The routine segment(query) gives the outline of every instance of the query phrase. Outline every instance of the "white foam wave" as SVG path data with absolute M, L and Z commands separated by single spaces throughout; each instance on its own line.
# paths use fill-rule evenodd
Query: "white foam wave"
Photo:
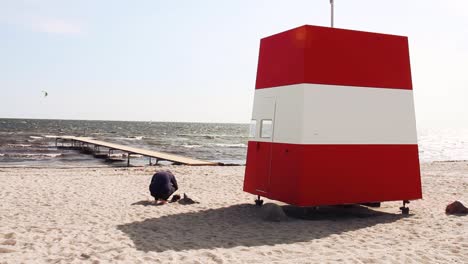
M 12 148 L 17 147 L 23 148 L 30 147 L 33 145 L 27 144 L 7 144 L 8 147 L 14 147 Z
M 60 153 L 56 153 L 54 154 L 45 154 L 44 156 L 48 157 L 52 157 L 53 158 L 62 156 L 62 154 Z
M 128 154 L 126 153 L 114 153 L 116 154 L 112 154 L 111 153 L 110 158 L 127 158 Z M 131 158 L 139 158 L 144 156 L 137 154 L 131 154 Z
M 131 154 L 131 158 L 139 158 L 143 157 L 143 155 L 137 154 Z M 121 156 L 126 157 L 129 155 L 127 153 L 122 153 L 124 154 Z
M 113 139 L 122 140 L 129 140 L 134 141 L 141 140 L 145 137 L 141 136 L 137 136 L 133 137 L 117 137 Z
M 30 136 L 31 139 L 42 139 L 42 137 L 36 136 Z
M 209 139 L 222 138 L 248 138 L 248 135 L 241 135 L 223 134 L 179 134 L 176 136 L 183 137 L 200 137 Z
M 11 153 L 13 154 L 6 153 L 1 155 L 7 157 L 20 158 L 54 158 L 62 156 L 62 153 Z
M 122 158 L 123 156 L 123 154 L 121 153 L 119 154 L 110 154 L 109 157 L 112 158 Z
M 216 135 L 204 134 L 179 134 L 176 136 L 181 137 L 196 137 L 210 139 L 214 139 L 218 136 Z
M 182 145 L 183 147 L 188 148 L 198 148 L 202 146 L 200 145 Z
M 243 148 L 247 147 L 247 145 L 242 143 L 236 144 L 228 144 L 218 143 L 213 145 L 220 147 L 236 148 Z

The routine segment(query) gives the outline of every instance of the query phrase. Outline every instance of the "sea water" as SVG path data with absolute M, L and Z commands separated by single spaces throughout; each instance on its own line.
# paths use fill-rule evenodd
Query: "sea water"
M 109 165 L 102 160 L 96 159 L 91 155 L 86 155 L 71 149 L 55 148 L 55 137 L 68 135 L 92 137 L 96 139 L 113 143 L 151 150 L 170 153 L 187 157 L 230 164 L 244 164 L 248 137 L 248 124 L 185 123 L 153 122 L 107 121 L 65 120 L 9 119 L 0 119 L 0 166 L 90 166 Z M 131 156 L 131 164 L 136 165 L 148 164 L 150 160 L 146 157 Z M 114 151 L 115 155 L 119 155 L 118 151 Z M 112 165 L 118 166 L 119 162 Z
M 140 148 L 169 153 L 210 161 L 221 162 L 229 164 L 245 164 L 249 129 L 248 124 L 187 123 L 159 122 L 104 121 L 68 120 L 6 119 L 0 119 L 0 167 L 17 166 L 81 166 L 85 167 L 94 166 L 125 166 L 126 162 L 109 164 L 104 161 L 71 149 L 56 149 L 55 144 L 55 137 L 68 135 L 92 137 L 99 140 Z M 418 129 L 419 154 L 421 162 L 464 160 L 468 160 L 468 129 Z M 142 165 L 150 163 L 147 157 L 132 156 L 131 165 Z

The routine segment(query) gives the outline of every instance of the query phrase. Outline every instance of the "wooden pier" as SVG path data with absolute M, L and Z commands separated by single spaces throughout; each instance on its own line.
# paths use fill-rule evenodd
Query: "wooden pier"
M 111 155 L 114 150 L 118 150 L 127 153 L 127 166 L 131 165 L 130 164 L 130 155 L 140 155 L 145 156 L 149 158 L 149 164 L 152 165 L 152 158 L 154 158 L 156 164 L 160 161 L 168 161 L 172 162 L 177 165 L 202 166 L 209 166 L 222 165 L 219 163 L 206 161 L 189 158 L 172 154 L 137 148 L 101 141 L 95 140 L 91 138 L 87 137 L 61 136 L 56 138 L 55 144 L 58 148 L 60 142 L 63 148 L 65 142 L 69 142 L 71 143 L 70 147 L 82 148 L 82 149 L 86 148 L 90 149 L 90 145 L 94 146 L 91 150 L 95 153 L 99 153 L 101 147 L 107 148 L 108 152 L 107 157 L 111 157 Z

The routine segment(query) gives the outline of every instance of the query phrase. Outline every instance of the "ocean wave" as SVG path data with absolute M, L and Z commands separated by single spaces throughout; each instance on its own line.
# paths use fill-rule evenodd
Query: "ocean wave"
M 249 138 L 249 136 L 248 135 L 230 134 L 219 134 L 221 135 L 217 135 L 217 137 L 226 138 Z
M 199 138 L 214 139 L 218 136 L 217 135 L 201 134 L 179 134 L 176 136 L 181 137 L 192 137 Z
M 190 145 L 186 144 L 188 145 L 182 145 L 182 147 L 189 148 L 198 148 L 203 146 L 199 145 Z
M 40 153 L 0 153 L 0 156 L 8 157 L 13 158 L 54 158 L 59 157 L 64 155 L 61 153 L 46 153 L 48 154 Z
M 134 141 L 141 140 L 145 137 L 141 136 L 131 136 L 127 137 L 112 137 L 111 140 L 127 140 Z
M 111 158 L 127 158 L 128 154 L 126 153 L 114 153 L 109 156 Z M 139 158 L 143 157 L 143 155 L 137 154 L 131 154 L 131 158 Z
M 131 154 L 131 158 L 139 158 L 143 157 L 143 155 L 137 154 Z M 124 154 L 121 156 L 126 157 L 129 155 L 127 153 L 122 153 Z
M 17 148 L 15 147 L 23 148 L 30 147 L 33 145 L 27 144 L 8 144 L 5 146 L 12 148 Z
M 118 153 L 114 154 L 110 154 L 109 157 L 112 158 L 123 158 L 123 153 Z
M 248 138 L 248 135 L 222 134 L 177 134 L 178 137 L 187 137 L 204 138 L 208 139 L 225 138 Z
M 34 139 L 42 139 L 42 137 L 38 136 L 29 136 L 29 138 Z
M 242 143 L 235 144 L 231 144 L 217 143 L 218 144 L 214 144 L 214 146 L 222 147 L 235 148 L 243 148 L 247 147 L 247 145 Z

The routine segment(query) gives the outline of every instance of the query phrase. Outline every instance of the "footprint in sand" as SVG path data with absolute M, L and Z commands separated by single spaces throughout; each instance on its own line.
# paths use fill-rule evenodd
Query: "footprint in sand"
M 12 232 L 10 233 L 5 234 L 2 236 L 6 239 L 12 239 L 16 238 L 16 234 Z
M 3 253 L 11 253 L 16 251 L 11 249 L 5 248 L 0 248 L 0 254 Z
M 16 245 L 16 240 L 14 239 L 8 239 L 4 241 L 0 244 L 5 245 L 13 246 Z

